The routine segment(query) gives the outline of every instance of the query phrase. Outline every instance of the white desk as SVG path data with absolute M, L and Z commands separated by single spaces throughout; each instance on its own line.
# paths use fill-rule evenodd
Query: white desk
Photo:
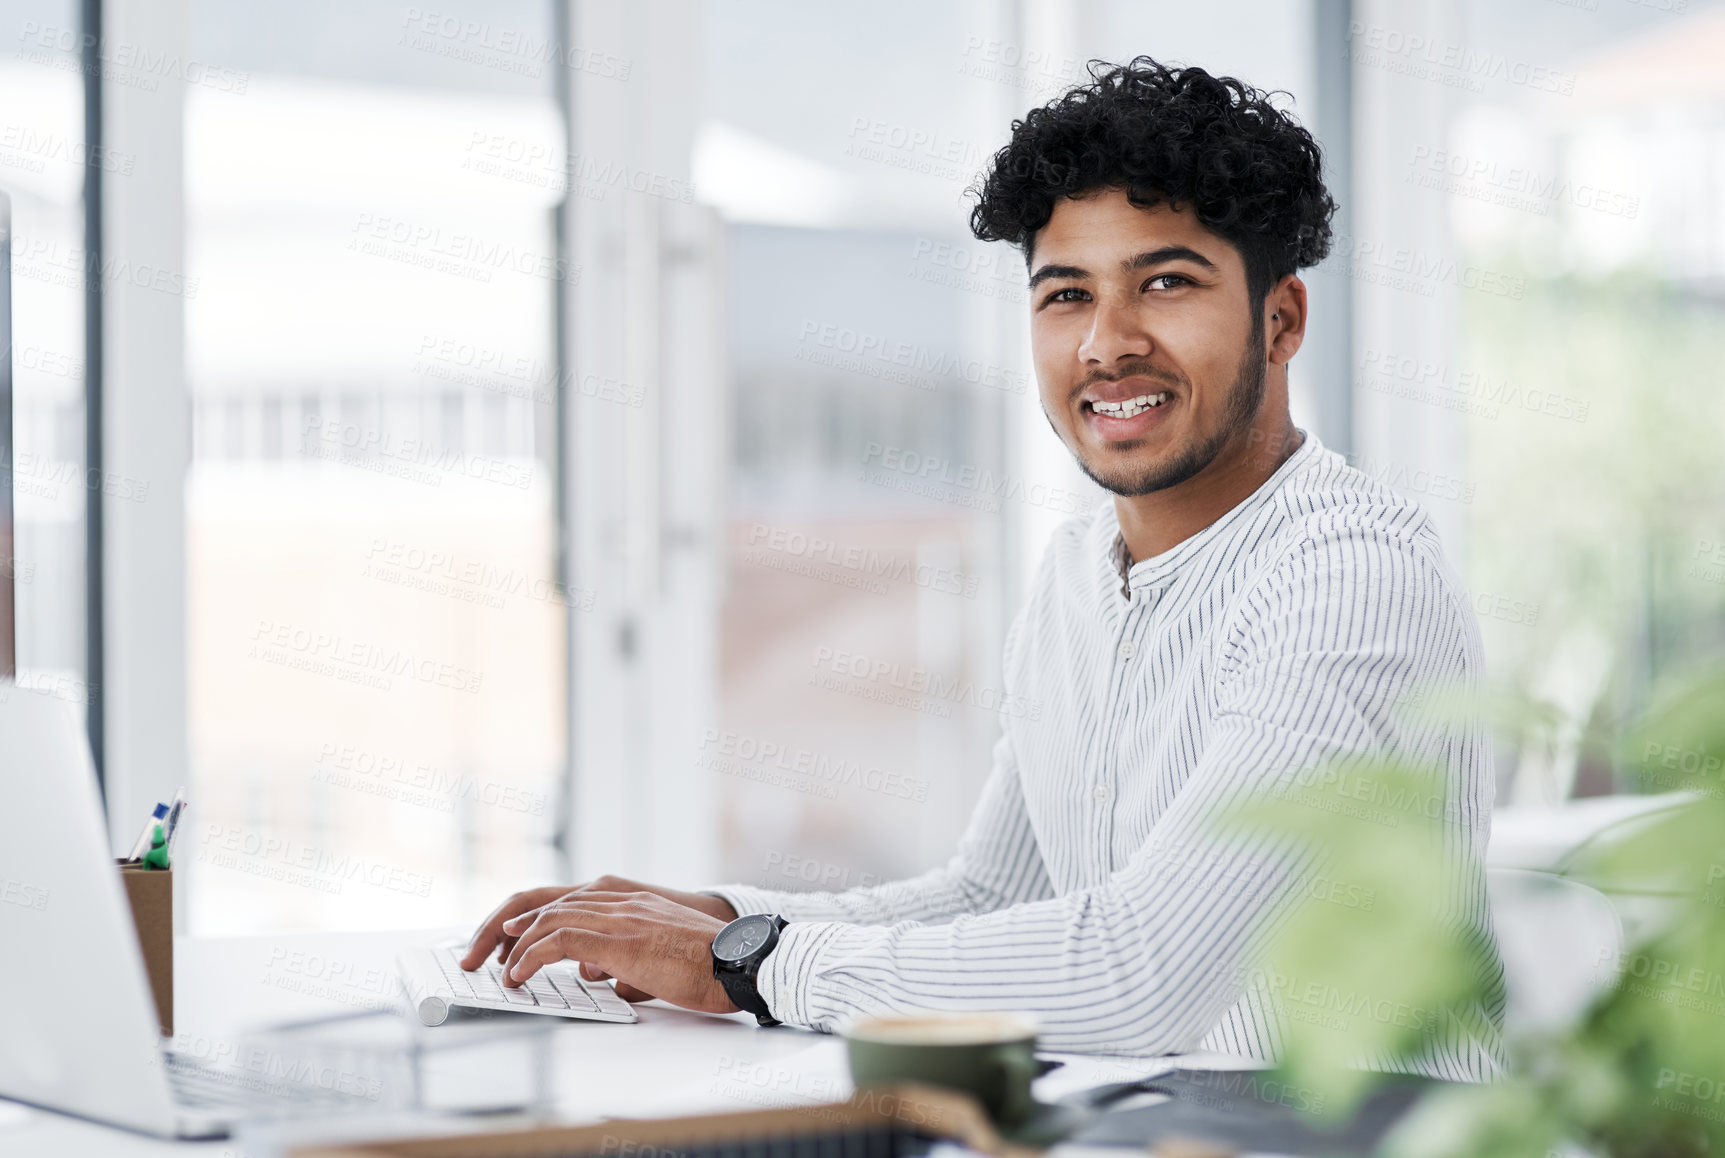
M 799 1101 L 815 1104 L 849 1097 L 842 1042 L 830 1036 L 786 1028 L 761 1029 L 747 1013 L 720 1017 L 689 1012 L 654 1002 L 639 1007 L 640 1021 L 632 1026 L 559 1020 L 553 1035 L 557 1116 L 575 1123 L 615 1116 L 652 1116 L 744 1110 Z M 177 947 L 175 1039 L 196 1045 L 190 1052 L 236 1046 L 246 1029 L 290 1020 L 329 1016 L 380 1004 L 389 992 L 377 978 L 392 976 L 396 949 L 435 938 L 436 932 L 359 933 L 180 941 Z M 126 1158 L 133 1155 L 199 1155 L 209 1158 L 256 1158 L 231 1141 L 193 1143 L 161 1141 L 0 1101 L 0 1153 L 10 1158 Z M 1068 1089 L 1171 1069 L 1174 1060 L 1108 1062 L 1103 1059 L 1071 1059 L 1067 1067 L 1041 1080 L 1038 1096 L 1054 1097 Z

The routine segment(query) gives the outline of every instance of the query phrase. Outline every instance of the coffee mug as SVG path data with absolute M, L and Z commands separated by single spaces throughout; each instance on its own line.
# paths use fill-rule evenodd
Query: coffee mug
M 964 1092 L 977 1099 L 996 1124 L 1010 1131 L 1026 1122 L 1036 1109 L 1030 1085 L 1041 1069 L 1035 1057 L 1036 1022 L 1027 1015 L 1009 1013 L 942 1013 L 871 1016 L 857 1019 L 842 1028 L 854 1084 L 859 1087 L 904 1081 L 919 1082 Z

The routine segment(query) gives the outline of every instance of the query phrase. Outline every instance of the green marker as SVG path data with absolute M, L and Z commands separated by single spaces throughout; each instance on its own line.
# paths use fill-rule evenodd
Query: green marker
M 169 868 L 169 861 L 163 827 L 159 822 L 153 826 L 151 846 L 142 859 L 142 866 L 147 869 L 165 870 Z

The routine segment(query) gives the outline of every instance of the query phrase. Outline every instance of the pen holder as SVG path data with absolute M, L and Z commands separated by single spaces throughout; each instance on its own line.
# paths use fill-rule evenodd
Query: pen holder
M 173 1036 L 174 963 L 173 914 L 173 870 L 148 870 L 135 866 L 122 864 L 120 869 L 163 1036 Z

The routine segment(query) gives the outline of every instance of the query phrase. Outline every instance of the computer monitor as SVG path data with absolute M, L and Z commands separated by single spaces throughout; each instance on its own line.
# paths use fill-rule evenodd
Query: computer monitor
M 8 195 L 0 190 L 0 680 L 14 678 L 16 669 L 15 532 L 13 489 L 13 355 L 11 289 L 11 203 Z

